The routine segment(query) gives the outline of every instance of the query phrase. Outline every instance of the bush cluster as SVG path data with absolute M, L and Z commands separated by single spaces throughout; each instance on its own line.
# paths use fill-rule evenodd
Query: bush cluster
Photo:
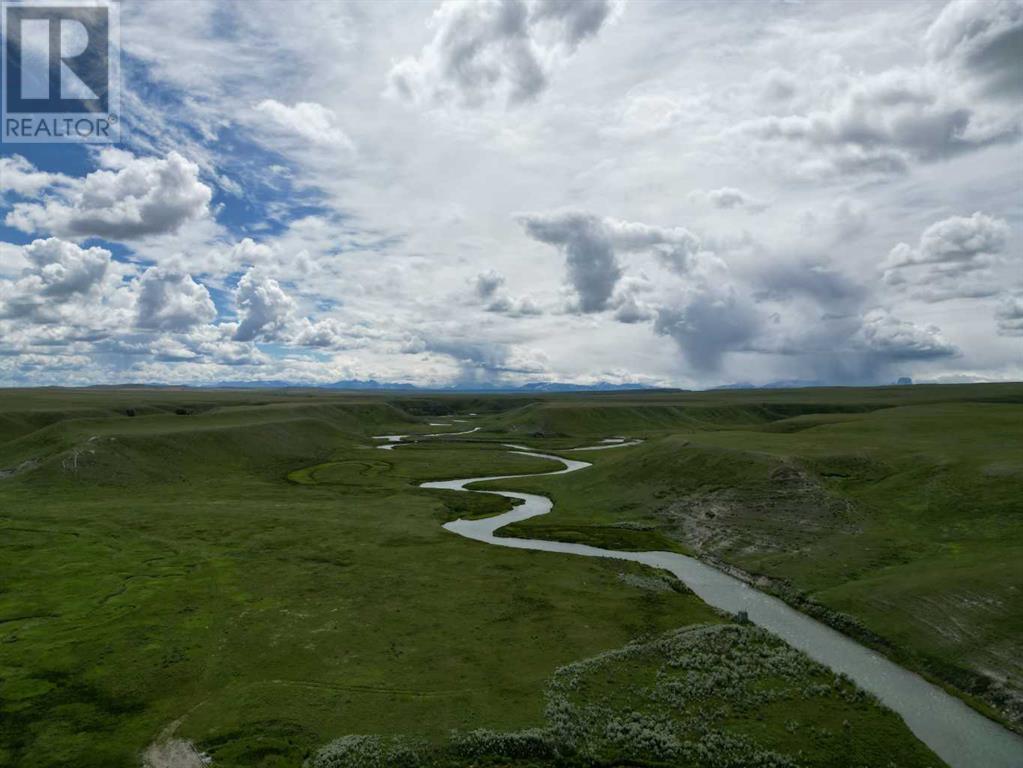
M 735 718 L 758 718 L 763 707 L 775 702 L 832 698 L 870 706 L 876 703 L 843 676 L 834 673 L 753 624 L 731 624 L 689 626 L 650 640 L 641 640 L 558 669 L 547 686 L 546 727 L 507 733 L 483 729 L 453 734 L 444 746 L 426 748 L 401 739 L 385 739 L 374 736 L 347 736 L 329 744 L 307 763 L 307 768 L 444 768 L 466 765 L 565 766 L 596 766 L 632 762 L 663 765 L 698 765 L 702 768 L 795 768 L 794 758 L 763 747 L 750 737 L 734 733 Z M 800 733 L 815 741 L 832 738 L 831 732 L 790 719 L 784 724 L 788 734 Z

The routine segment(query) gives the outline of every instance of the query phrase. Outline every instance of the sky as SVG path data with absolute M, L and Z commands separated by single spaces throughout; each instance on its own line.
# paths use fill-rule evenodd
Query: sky
M 113 145 L 3 144 L 0 162 L 0 386 L 273 381 L 314 384 L 367 379 L 432 386 L 516 385 L 530 382 L 623 383 L 693 388 L 792 381 L 848 385 L 890 383 L 901 377 L 940 382 L 1023 380 L 1023 0 L 954 0 L 950 2 L 695 2 L 644 0 L 481 0 L 477 2 L 130 1 L 121 5 L 121 142 Z

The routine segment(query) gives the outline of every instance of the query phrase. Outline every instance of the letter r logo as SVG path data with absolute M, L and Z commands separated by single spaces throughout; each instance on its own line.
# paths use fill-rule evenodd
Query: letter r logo
M 109 17 L 107 7 L 23 5 L 5 6 L 6 54 L 5 66 L 6 113 L 101 113 L 109 111 Z

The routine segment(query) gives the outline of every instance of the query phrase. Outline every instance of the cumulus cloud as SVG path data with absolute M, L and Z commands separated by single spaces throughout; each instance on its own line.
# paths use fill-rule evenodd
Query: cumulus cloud
M 506 315 L 510 317 L 524 317 L 537 316 L 543 314 L 543 309 L 532 297 L 512 297 L 504 295 L 499 295 L 485 306 L 487 311 Z
M 944 338 L 939 328 L 932 325 L 921 327 L 909 322 L 900 320 L 883 309 L 873 309 L 865 315 L 860 329 L 853 340 L 857 345 L 889 362 L 931 359 L 950 356 L 957 353 L 957 349 Z
M 948 265 L 952 271 L 968 271 L 983 266 L 979 263 L 984 257 L 1003 252 L 1009 233 L 1008 223 L 976 211 L 971 217 L 954 216 L 940 221 L 930 226 L 922 233 L 918 247 L 914 248 L 904 243 L 897 244 L 889 256 L 888 269 L 924 264 L 935 264 Z
M 289 340 L 295 345 L 309 347 L 325 347 L 335 348 L 345 345 L 347 337 L 346 328 L 339 322 L 330 318 L 317 321 L 313 321 L 308 318 L 301 318 L 298 322 L 298 327 L 293 332 Z
M 73 243 L 54 238 L 36 240 L 20 249 L 21 255 L 26 265 L 17 281 L 0 281 L 0 317 L 20 317 L 36 323 L 52 323 L 66 321 L 71 325 L 92 326 L 106 294 L 116 291 L 121 282 L 121 276 L 112 269 L 111 254 L 108 250 L 97 247 L 84 249 Z
M 493 99 L 503 99 L 512 104 L 534 99 L 547 87 L 552 70 L 584 41 L 596 35 L 616 11 L 617 3 L 612 0 L 483 0 L 471 3 L 447 0 L 433 14 L 434 36 L 418 56 L 402 59 L 392 69 L 389 77 L 391 91 L 405 99 L 421 103 L 441 103 L 452 101 L 464 106 L 477 107 Z
M 187 273 L 160 267 L 151 267 L 145 271 L 139 280 L 137 306 L 137 327 L 144 329 L 180 333 L 189 331 L 197 326 L 212 322 L 218 313 L 206 287 L 196 281 Z
M 0 280 L 0 355 L 45 349 L 50 353 L 64 355 L 70 346 L 80 352 L 120 331 L 131 328 L 134 293 L 129 279 L 134 271 L 133 267 L 114 261 L 109 251 L 100 247 L 82 248 L 75 243 L 50 238 L 37 240 L 12 252 L 19 268 L 19 277 Z
M 273 340 L 281 334 L 292 320 L 295 310 L 295 303 L 274 279 L 257 273 L 255 269 L 250 269 L 239 281 L 236 292 L 236 301 L 239 312 L 240 321 L 233 337 L 236 341 L 250 341 L 260 338 L 264 340 Z
M 522 214 L 517 218 L 529 235 L 538 241 L 558 247 L 565 254 L 569 281 L 578 297 L 578 310 L 584 313 L 600 312 L 606 309 L 622 273 L 616 252 L 650 251 L 655 254 L 670 268 L 679 273 L 685 272 L 693 255 L 699 251 L 700 240 L 683 227 L 668 228 L 601 217 L 572 210 L 549 213 Z
M 542 314 L 542 309 L 532 298 L 528 297 L 515 298 L 508 295 L 501 290 L 506 282 L 504 276 L 492 269 L 476 275 L 471 282 L 476 296 L 483 304 L 486 311 L 502 314 L 512 317 L 521 317 L 534 316 Z
M 804 153 L 799 159 L 799 170 L 808 175 L 859 173 L 903 173 L 913 161 L 932 162 L 1000 142 L 1015 140 L 1020 134 L 1018 113 L 971 100 L 949 87 L 946 79 L 931 69 L 894 69 L 853 81 L 825 108 L 803 114 L 771 115 L 747 121 L 735 129 L 742 135 L 771 144 L 794 146 Z
M 55 238 L 35 241 L 23 249 L 24 255 L 34 267 L 39 293 L 44 296 L 61 298 L 76 293 L 85 294 L 102 281 L 111 262 L 111 253 L 105 249 L 97 247 L 83 249 L 75 244 Z
M 1002 258 L 1006 250 L 1010 230 L 1007 222 L 976 211 L 970 217 L 954 216 L 934 223 L 923 232 L 916 247 L 903 242 L 895 246 L 882 266 L 884 282 L 891 286 L 913 289 L 919 297 L 929 301 L 939 301 L 952 298 L 990 295 L 999 289 L 992 281 L 990 268 Z
M 298 102 L 291 107 L 272 99 L 266 99 L 257 104 L 254 109 L 258 114 L 269 119 L 273 127 L 287 134 L 291 134 L 314 144 L 331 146 L 352 152 L 355 148 L 351 139 L 336 123 L 336 116 L 331 110 L 316 102 Z
M 66 238 L 95 236 L 117 241 L 174 232 L 185 222 L 205 215 L 212 196 L 212 190 L 198 179 L 198 166 L 173 151 L 164 158 L 136 158 L 125 152 L 106 155 L 108 162 L 118 162 L 117 167 L 98 170 L 81 179 L 70 180 L 66 188 L 50 188 L 51 194 L 42 202 L 17 202 L 6 217 L 6 224 L 26 232 L 47 231 Z
M 1023 294 L 1017 294 L 1004 296 L 996 311 L 998 334 L 1006 336 L 1023 336 Z
M 625 277 L 621 281 L 613 296 L 611 304 L 615 308 L 614 317 L 616 321 L 626 324 L 635 324 L 649 321 L 653 319 L 655 315 L 654 309 L 640 297 L 644 294 L 649 293 L 654 288 L 647 278 Z

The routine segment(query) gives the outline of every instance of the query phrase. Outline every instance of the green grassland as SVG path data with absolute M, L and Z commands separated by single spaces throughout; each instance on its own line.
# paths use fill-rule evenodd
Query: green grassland
M 812 400 L 800 415 L 757 419 L 756 410 L 740 405 L 713 427 L 631 430 L 648 439 L 639 447 L 585 454 L 601 471 L 551 479 L 516 480 L 516 487 L 547 494 L 557 502 L 552 515 L 507 528 L 505 534 L 603 543 L 612 530 L 619 548 L 645 550 L 656 537 L 713 561 L 739 567 L 767 589 L 953 689 L 983 711 L 1019 728 L 1023 723 L 1023 408 L 1023 387 L 951 388 L 944 403 L 925 387 L 918 405 L 898 391 L 889 406 L 877 408 L 876 391 L 851 390 L 827 412 L 815 413 Z M 769 402 L 759 413 L 774 410 Z
M 0 766 L 137 766 L 147 743 L 171 736 L 192 740 L 221 766 L 349 765 L 367 751 L 392 749 L 391 736 L 409 741 L 416 762 L 440 765 L 700 765 L 693 729 L 721 734 L 718 743 L 812 765 L 831 765 L 853 753 L 862 765 L 938 765 L 894 715 L 760 633 L 730 623 L 686 590 L 632 564 L 488 547 L 443 531 L 445 520 L 502 512 L 510 502 L 496 497 L 417 489 L 420 480 L 546 471 L 556 464 L 507 452 L 494 442 L 511 441 L 560 450 L 614 435 L 643 436 L 643 446 L 580 454 L 598 469 L 561 477 L 504 481 L 557 499 L 553 515 L 517 526 L 522 532 L 620 547 L 692 550 L 761 573 L 868 629 L 900 655 L 959 685 L 949 670 L 978 675 L 1004 670 L 1010 694 L 1020 638 L 1020 386 L 758 393 L 636 393 L 535 397 L 142 389 L 0 391 Z M 721 694 L 722 720 L 696 724 L 685 706 L 642 693 L 682 638 L 708 669 L 728 670 L 752 646 L 789 658 L 790 678 L 743 667 L 744 684 Z M 441 417 L 468 418 L 481 432 L 381 451 L 372 435 L 437 432 Z M 560 683 L 588 657 L 607 667 L 620 698 L 581 678 L 570 697 Z M 781 501 L 773 497 L 779 468 L 811 487 L 829 516 L 808 527 L 809 504 L 787 485 Z M 934 615 L 951 615 L 971 630 L 952 638 L 928 627 Z M 743 494 L 768 498 L 744 518 Z M 629 740 L 649 726 L 658 735 L 652 742 Z

